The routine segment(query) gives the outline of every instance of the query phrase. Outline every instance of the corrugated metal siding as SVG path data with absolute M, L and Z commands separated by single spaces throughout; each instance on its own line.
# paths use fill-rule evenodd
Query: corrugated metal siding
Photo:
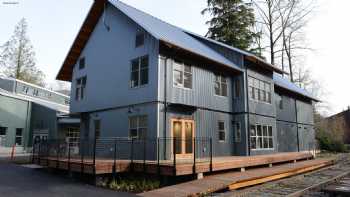
M 148 32 L 156 38 L 163 41 L 168 42 L 179 47 L 217 62 L 228 66 L 236 70 L 240 70 L 240 68 L 230 61 L 224 57 L 187 34 L 181 29 L 165 22 L 141 11 L 134 8 L 125 4 L 120 1 L 116 0 L 109 0 L 109 2 L 119 9 L 125 14 L 141 26 Z
M 277 121 L 277 142 L 278 152 L 296 152 L 298 151 L 298 147 L 297 128 L 297 124 L 295 123 L 291 123 L 279 121 Z
M 158 42 L 151 34 L 146 34 L 145 43 L 142 47 L 135 48 L 135 40 L 137 32 L 142 28 L 135 23 L 117 9 L 110 5 L 106 11 L 106 22 L 110 27 L 110 31 L 107 31 L 101 18 L 96 26 L 88 42 L 80 57 L 85 57 L 86 65 L 84 69 L 79 70 L 78 66 L 74 66 L 73 74 L 72 89 L 71 112 L 84 112 L 146 102 L 157 101 L 158 71 Z M 149 81 L 147 85 L 139 88 L 130 88 L 131 62 L 134 59 L 145 55 L 149 55 L 149 69 L 148 73 Z M 84 100 L 76 102 L 75 97 L 76 79 L 83 76 L 87 76 L 87 82 L 85 96 Z
M 314 124 L 313 107 L 311 104 L 312 103 L 307 103 L 303 101 L 297 100 L 297 111 L 298 123 L 309 124 L 313 125 Z
M 276 108 L 277 119 L 280 120 L 292 122 L 296 122 L 295 102 L 295 99 L 285 95 L 281 94 L 282 98 L 283 108 L 281 109 L 280 110 L 279 103 L 277 103 L 277 100 L 275 104 Z

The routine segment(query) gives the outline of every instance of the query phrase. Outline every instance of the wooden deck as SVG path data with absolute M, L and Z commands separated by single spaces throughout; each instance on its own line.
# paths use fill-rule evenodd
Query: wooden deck
M 202 179 L 188 182 L 172 186 L 170 186 L 147 192 L 140 194 L 140 196 L 151 197 L 165 197 L 170 195 L 178 197 L 187 196 L 200 196 L 205 194 L 209 194 L 220 190 L 227 189 L 233 190 L 236 189 L 254 185 L 287 177 L 311 171 L 333 164 L 333 160 L 321 159 L 315 160 L 301 161 L 294 163 L 283 164 L 269 168 L 268 167 L 252 169 L 244 172 L 230 172 L 207 176 Z
M 183 160 L 177 159 L 175 167 L 173 164 L 173 160 L 166 160 L 160 161 L 159 166 L 156 161 L 148 161 L 136 160 L 132 162 L 129 160 L 118 160 L 115 162 L 116 166 L 116 172 L 125 172 L 129 171 L 142 172 L 154 174 L 159 172 L 162 175 L 172 176 L 187 175 L 198 173 L 215 172 L 219 171 L 244 168 L 258 166 L 279 164 L 277 163 L 292 162 L 302 160 L 312 159 L 313 155 L 307 152 L 295 152 L 291 153 L 283 153 L 255 156 L 242 156 L 220 157 L 214 157 L 211 164 L 208 159 L 202 160 L 197 160 L 195 166 L 192 160 Z M 114 160 L 110 159 L 95 159 L 95 167 L 92 160 L 84 160 L 83 162 L 79 159 L 74 159 L 60 158 L 59 159 L 51 157 L 50 158 L 44 157 L 39 158 L 34 158 L 34 163 L 51 168 L 54 168 L 89 174 L 109 174 L 113 173 Z

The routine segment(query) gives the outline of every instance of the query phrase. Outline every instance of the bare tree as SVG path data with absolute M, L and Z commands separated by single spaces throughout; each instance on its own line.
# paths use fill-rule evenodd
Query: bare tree
M 2 50 L 0 53 L 0 67 L 2 68 L 1 72 L 7 77 L 11 77 L 42 86 L 44 86 L 44 79 L 45 77 L 42 71 L 41 71 L 36 67 L 35 58 L 35 54 L 33 48 L 27 35 L 27 21 L 23 18 L 16 26 L 13 34 L 9 40 L 2 46 Z

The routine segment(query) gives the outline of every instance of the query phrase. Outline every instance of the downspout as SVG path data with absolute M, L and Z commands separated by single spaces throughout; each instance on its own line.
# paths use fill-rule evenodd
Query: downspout
M 247 66 L 245 66 L 245 73 L 246 81 L 245 79 L 246 91 L 246 98 L 247 106 L 246 104 L 247 108 L 247 132 L 248 140 L 247 138 L 248 152 L 249 157 L 251 155 L 250 146 L 251 148 L 250 143 L 250 119 L 249 102 L 249 94 L 248 85 L 248 81 Z
M 296 127 L 297 131 L 297 147 L 299 153 L 300 151 L 299 136 L 299 131 L 298 118 L 298 114 L 297 103 L 297 99 L 293 99 L 295 100 L 295 111 L 296 125 L 297 129 Z
M 167 63 L 168 59 L 166 56 L 164 59 L 164 108 L 163 123 L 163 127 L 164 131 L 163 135 L 164 139 L 164 148 L 165 146 L 164 153 L 164 160 L 166 157 L 166 142 L 167 132 L 166 134 L 167 128 Z

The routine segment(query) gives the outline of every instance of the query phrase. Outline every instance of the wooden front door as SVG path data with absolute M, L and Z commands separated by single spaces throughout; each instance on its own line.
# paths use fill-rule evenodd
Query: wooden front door
M 172 146 L 175 152 L 177 157 L 183 158 L 187 158 L 192 156 L 193 154 L 193 149 L 194 125 L 194 121 L 192 120 L 178 119 L 172 119 L 171 124 L 172 136 L 175 140 L 172 142 L 176 144 Z

